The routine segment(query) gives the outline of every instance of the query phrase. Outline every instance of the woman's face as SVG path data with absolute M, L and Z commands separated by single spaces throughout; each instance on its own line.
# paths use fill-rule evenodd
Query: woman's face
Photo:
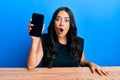
M 68 13 L 63 10 L 64 11 L 60 11 L 57 15 L 55 21 L 54 27 L 57 35 L 59 37 L 66 37 L 67 32 L 69 31 L 70 25 L 70 18 L 68 14 Z

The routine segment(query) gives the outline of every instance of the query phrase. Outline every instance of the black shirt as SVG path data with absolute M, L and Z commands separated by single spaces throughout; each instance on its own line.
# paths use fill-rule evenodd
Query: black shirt
M 69 52 L 68 48 L 69 49 L 68 45 L 62 44 L 58 42 L 56 43 L 58 51 L 57 52 L 55 59 L 53 61 L 52 67 L 76 67 L 80 66 L 80 61 L 76 61 L 69 53 Z M 46 46 L 46 41 L 50 39 L 47 39 L 47 34 L 43 34 L 42 37 L 42 43 L 44 56 L 43 57 L 47 55 L 46 49 L 47 45 Z M 81 49 L 80 54 L 82 54 L 83 50 L 83 40 L 84 39 L 80 38 L 79 38 L 81 42 L 82 40 L 82 44 L 80 44 L 81 48 L 80 46 Z M 45 61 L 44 60 L 46 59 L 43 59 L 43 64 Z

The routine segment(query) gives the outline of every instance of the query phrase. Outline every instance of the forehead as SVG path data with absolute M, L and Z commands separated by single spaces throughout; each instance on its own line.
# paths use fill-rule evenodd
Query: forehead
M 69 16 L 67 12 L 63 10 L 61 11 L 59 11 L 57 15 L 57 16 L 62 17 L 68 17 L 69 19 Z

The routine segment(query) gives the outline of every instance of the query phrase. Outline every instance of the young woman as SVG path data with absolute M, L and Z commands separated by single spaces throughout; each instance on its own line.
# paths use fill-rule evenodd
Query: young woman
M 108 75 L 109 73 L 108 71 L 104 70 L 99 66 L 96 64 L 92 62 L 88 62 L 85 58 L 84 52 L 83 49 L 84 43 L 84 39 L 80 37 L 77 36 L 77 30 L 75 22 L 74 17 L 70 9 L 66 7 L 59 7 L 54 13 L 51 21 L 48 27 L 48 33 L 44 34 L 38 34 L 42 36 L 40 37 L 31 36 L 32 40 L 31 48 L 29 53 L 27 63 L 28 69 L 32 69 L 37 67 L 40 63 L 42 59 L 43 63 L 42 67 L 72 67 L 87 66 L 91 69 L 93 73 L 96 72 L 101 75 Z M 31 22 L 32 21 L 31 19 L 28 31 L 30 34 L 30 32 L 34 27 L 33 23 L 32 25 Z

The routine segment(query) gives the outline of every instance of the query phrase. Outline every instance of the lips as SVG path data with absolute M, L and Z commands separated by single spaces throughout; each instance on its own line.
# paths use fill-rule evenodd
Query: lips
M 60 32 L 63 32 L 63 30 L 64 29 L 60 28 Z
M 63 28 L 59 28 L 58 31 L 59 35 L 60 34 L 65 30 Z

